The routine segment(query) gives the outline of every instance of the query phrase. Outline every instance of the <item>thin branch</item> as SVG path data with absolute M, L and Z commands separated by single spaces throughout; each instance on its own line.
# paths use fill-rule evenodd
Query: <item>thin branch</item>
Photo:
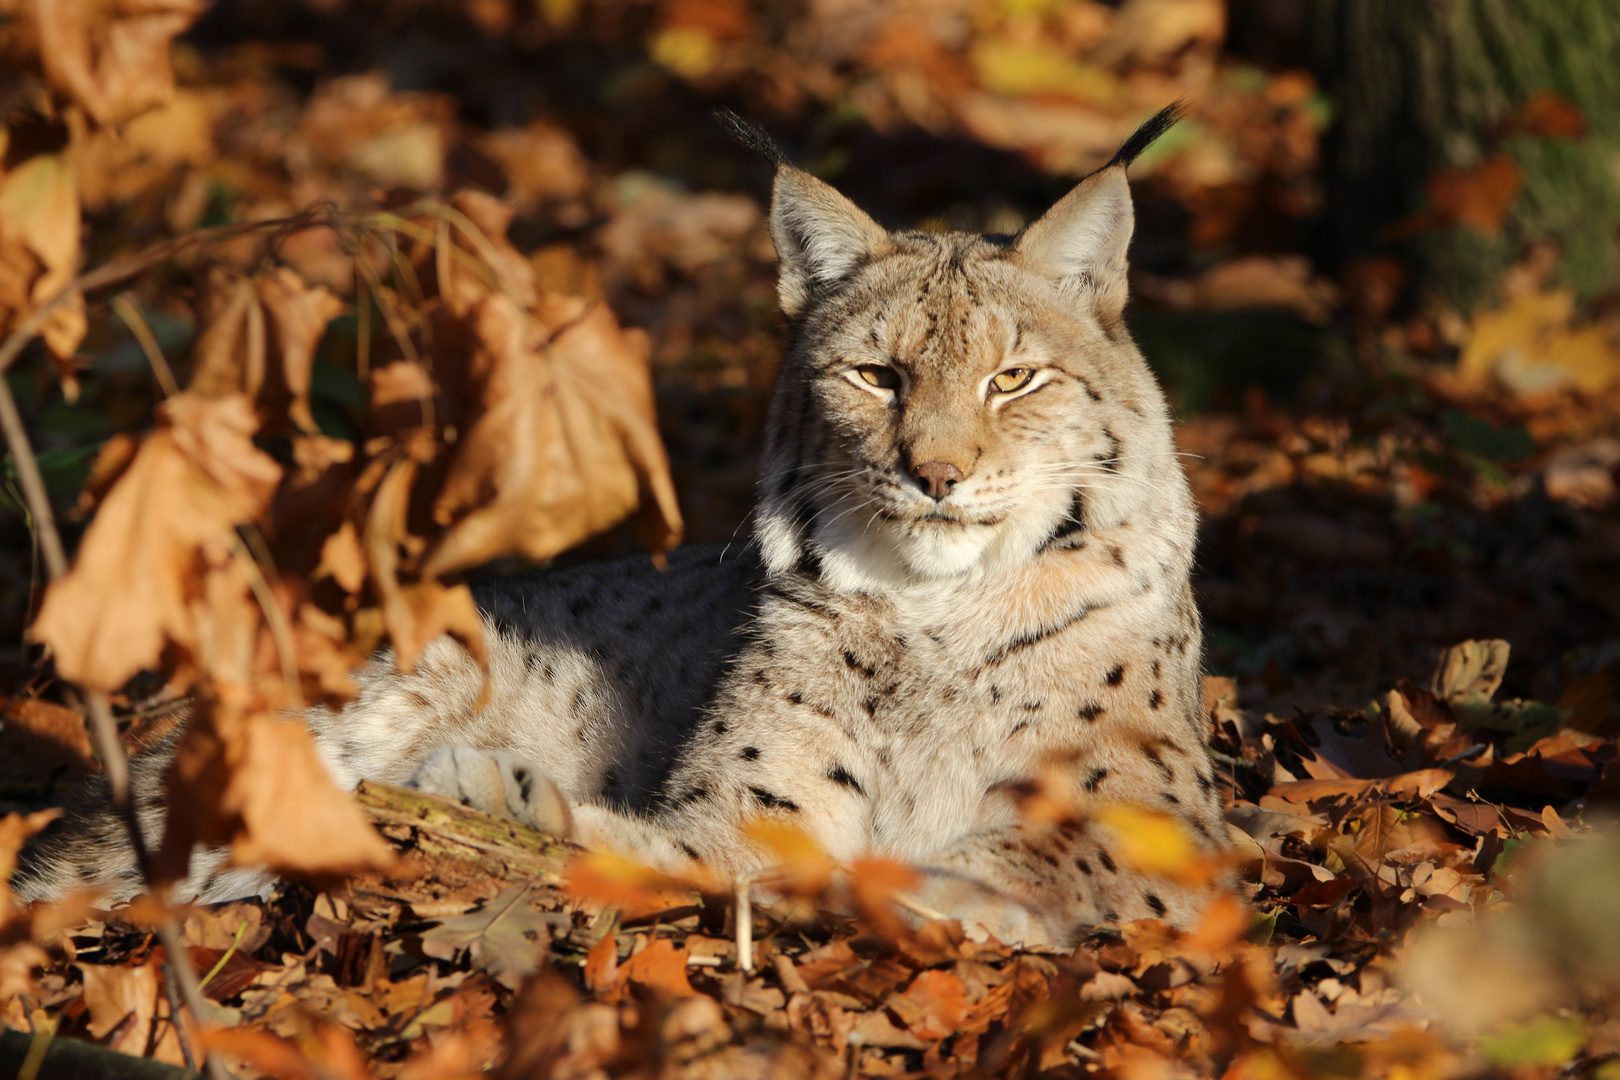
M 10 450 L 44 561 L 48 578 L 53 581 L 63 576 L 68 568 L 65 553 L 54 519 L 54 513 L 22 420 L 9 386 L 4 379 L 0 379 L 0 429 Z
M 45 560 L 47 573 L 52 582 L 62 579 L 68 568 L 61 539 L 33 451 L 7 382 L 0 377 L 0 426 L 13 458 Z M 151 882 L 149 856 L 129 782 L 129 765 L 106 695 L 94 690 L 87 692 L 87 706 L 98 751 L 109 782 L 114 807 L 124 823 L 143 881 Z M 165 912 L 156 927 L 182 994 L 194 1018 L 202 1015 L 203 1000 L 186 946 L 172 913 Z M 228 1080 L 229 1074 L 218 1056 L 210 1053 L 205 1062 L 212 1080 Z

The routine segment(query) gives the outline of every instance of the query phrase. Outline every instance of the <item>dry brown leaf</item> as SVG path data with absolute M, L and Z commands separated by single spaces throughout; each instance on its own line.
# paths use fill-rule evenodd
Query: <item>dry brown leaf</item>
M 401 670 L 410 671 L 417 655 L 435 638 L 447 632 L 462 643 L 481 667 L 487 663 L 482 627 L 476 606 L 466 585 L 447 586 L 432 580 L 403 585 L 399 577 L 403 554 L 413 555 L 422 542 L 406 529 L 411 487 L 416 475 L 417 463 L 408 457 L 394 461 L 379 484 L 365 522 L 364 543 L 372 578 L 382 602 L 382 615 Z
M 239 394 L 208 400 L 187 392 L 159 406 L 160 427 L 142 442 L 136 455 L 109 490 L 84 537 L 70 573 L 49 588 L 31 635 L 50 646 L 61 675 L 93 689 L 114 691 L 138 671 L 156 667 L 166 641 L 194 651 L 198 644 L 192 603 L 200 598 L 204 566 L 224 564 L 236 540 L 234 526 L 262 517 L 281 471 L 278 465 L 251 442 L 257 426 L 248 398 Z
M 644 333 L 622 330 L 605 307 L 574 298 L 548 297 L 542 303 L 538 327 L 505 296 L 492 295 L 479 304 L 473 315 L 479 344 L 487 357 L 478 413 L 460 443 L 434 508 L 436 519 L 451 526 L 425 563 L 424 572 L 436 577 L 514 552 L 541 561 L 616 523 L 647 497 L 643 518 L 643 539 L 657 552 L 678 541 L 682 527 L 666 457 L 656 429 Z
M 40 0 L 30 13 L 37 22 L 39 53 L 49 83 L 83 107 L 99 125 L 117 124 L 167 100 L 173 88 L 173 73 L 169 60 L 170 41 L 189 26 L 205 6 L 202 0 Z
M 92 750 L 84 714 L 41 699 L 29 699 L 17 703 L 0 718 L 0 777 L 7 781 L 55 782 L 74 778 L 99 768 Z
M 289 420 L 308 436 L 317 433 L 308 398 L 315 351 L 329 321 L 342 311 L 342 301 L 323 286 L 308 284 L 289 268 L 281 267 L 249 279 L 225 266 L 218 266 L 210 270 L 198 307 L 199 330 L 193 348 L 191 389 L 207 397 L 242 392 L 256 400 L 264 426 L 273 432 Z
M 149 1056 L 174 1065 L 183 1065 L 185 1061 L 163 988 L 158 964 L 149 962 L 139 966 L 75 965 L 83 981 L 83 1001 L 89 1013 L 88 1028 L 92 1036 L 112 1049 L 139 1057 Z
M 1440 170 L 1428 177 L 1427 192 L 1434 214 L 1443 222 L 1458 222 L 1488 236 L 1498 236 L 1508 211 L 1522 186 L 1522 172 L 1514 160 L 1500 153 L 1489 157 L 1471 170 Z
M 0 179 L 0 330 L 8 329 L 41 303 L 49 299 L 71 282 L 77 269 L 80 243 L 80 217 L 75 166 L 70 154 L 34 155 Z M 83 296 L 57 307 L 41 330 L 45 342 L 54 357 L 62 361 L 72 356 L 87 330 Z M 73 382 L 67 381 L 70 399 L 75 391 Z
M 158 859 L 159 872 L 171 880 L 180 876 L 195 844 L 229 844 L 234 863 L 266 867 L 279 873 L 314 875 L 346 874 L 366 870 L 386 872 L 396 867 L 396 857 L 351 799 L 336 788 L 317 755 L 305 725 L 228 701 L 213 700 L 200 703 L 177 750 L 168 785 L 170 805 L 189 807 L 189 813 L 168 815 Z
M 927 1040 L 938 1040 L 953 1034 L 966 1018 L 971 1008 L 961 979 L 947 971 L 927 970 L 918 974 L 904 993 L 890 997 L 888 1004 L 916 1037 Z
M 668 996 L 691 996 L 696 993 L 686 977 L 687 951 L 674 946 L 668 939 L 658 938 L 620 965 L 620 977 L 641 984 Z

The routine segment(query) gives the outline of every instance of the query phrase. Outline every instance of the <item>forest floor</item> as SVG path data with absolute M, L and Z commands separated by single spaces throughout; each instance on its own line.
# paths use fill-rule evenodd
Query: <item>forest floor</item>
M 1620 802 L 1620 353 L 1616 293 L 1573 310 L 1550 252 L 1530 246 L 1494 304 L 1469 314 L 1404 299 L 1397 257 L 1323 274 L 1311 261 L 1317 145 L 1331 108 L 1305 73 L 1243 57 L 1194 0 L 1151 33 L 1109 4 L 944 4 L 878 27 L 831 3 L 791 17 L 726 3 L 221 3 L 178 41 L 175 96 L 145 117 L 75 129 L 71 111 L 8 120 L 0 225 L 19 163 L 76 154 L 74 255 L 83 270 L 202 229 L 326 208 L 416 207 L 417 192 L 483 191 L 507 213 L 478 257 L 518 260 L 535 294 L 603 300 L 621 325 L 646 329 L 657 422 L 689 542 L 745 536 L 761 431 L 782 342 L 764 212 L 770 175 L 707 119 L 713 106 L 749 107 L 813 168 L 887 223 L 1014 231 L 1102 159 L 1144 114 L 1184 92 L 1197 95 L 1193 119 L 1141 166 L 1130 325 L 1178 409 L 1178 441 L 1202 517 L 1195 585 L 1205 622 L 1205 700 L 1245 895 L 1185 934 L 1150 921 L 1100 929 L 1072 953 L 973 941 L 953 922 L 902 920 L 907 869 L 876 861 L 847 873 L 784 840 L 782 878 L 755 899 L 745 928 L 729 884 L 670 882 L 463 810 L 373 786 L 360 799 L 400 860 L 387 870 L 287 883 L 265 898 L 179 912 L 178 926 L 208 1004 L 182 1025 L 154 903 L 104 911 L 69 902 L 0 920 L 0 1060 L 67 1038 L 183 1066 L 208 1049 L 243 1077 L 828 1076 L 1620 1077 L 1620 835 L 1607 817 Z M 89 304 L 85 337 L 60 360 L 35 347 L 7 372 L 71 551 L 86 528 L 75 502 L 102 447 L 150 427 L 166 378 L 203 383 L 221 307 L 217 267 L 261 280 L 272 263 L 333 300 L 308 350 L 304 435 L 376 456 L 377 388 L 362 342 L 409 361 L 415 327 L 386 347 L 388 318 L 457 302 L 445 277 L 372 312 L 356 290 L 367 249 L 339 230 L 285 230 L 156 260 Z M 46 576 L 14 457 L 8 460 L 0 540 L 0 666 L 9 696 L 0 735 L 0 810 L 35 811 L 99 768 L 78 695 L 25 636 Z M 126 744 L 136 748 L 172 722 L 173 693 L 147 672 L 112 693 Z M 1218 872 L 1140 821 L 1139 858 L 1176 875 Z M 641 549 L 628 524 L 570 549 L 559 563 Z M 1482 189 L 1459 227 L 1500 225 L 1509 205 Z M 369 594 L 357 584 L 337 636 L 358 650 Z M 418 270 L 455 248 L 438 239 L 408 257 Z M 0 852 L 23 842 L 24 818 L 0 825 Z M 514 546 L 480 574 L 521 566 Z

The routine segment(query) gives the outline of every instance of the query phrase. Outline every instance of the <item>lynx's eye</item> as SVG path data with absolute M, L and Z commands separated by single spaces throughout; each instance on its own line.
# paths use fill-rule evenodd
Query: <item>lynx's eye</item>
M 1023 388 L 1029 384 L 1035 373 L 1033 368 L 1016 367 L 1007 369 L 995 375 L 991 380 L 992 386 L 997 393 L 1010 393 Z
M 857 366 L 854 371 L 863 382 L 870 386 L 888 390 L 898 389 L 901 380 L 898 372 L 894 369 L 885 365 L 866 364 Z

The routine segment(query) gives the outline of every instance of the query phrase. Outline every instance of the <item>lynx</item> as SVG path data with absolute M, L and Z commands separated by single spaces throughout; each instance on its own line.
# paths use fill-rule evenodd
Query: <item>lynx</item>
M 1113 158 L 1017 236 L 887 231 L 830 186 L 791 165 L 759 134 L 752 139 L 777 162 L 770 221 L 789 340 L 768 423 L 755 541 L 743 551 L 686 549 L 659 571 L 645 557 L 497 582 L 478 592 L 490 646 L 489 699 L 477 707 L 485 676 L 455 642 L 438 640 L 406 675 L 382 654 L 361 671 L 361 695 L 341 711 L 308 716 L 335 779 L 407 782 L 672 872 L 745 872 L 770 860 L 743 829 L 759 817 L 791 820 L 839 860 L 877 853 L 919 866 L 918 901 L 1007 941 L 1062 945 L 1095 926 L 1150 916 L 1183 926 L 1197 918 L 1210 892 L 1141 873 L 1126 861 L 1096 808 L 1123 803 L 1174 816 L 1211 853 L 1223 847 L 1222 802 L 1207 753 L 1200 697 L 1200 626 L 1189 583 L 1196 519 L 1163 396 L 1122 322 L 1133 213 L 1125 167 L 1178 116 L 1173 106 L 1146 123 Z M 37 845 L 17 882 L 24 898 L 89 886 L 120 897 L 136 889 L 132 861 L 109 814 L 84 809 Z M 196 856 L 187 890 L 207 901 L 254 892 L 264 882 L 207 851 Z M 1019 802 L 1035 781 L 1066 788 L 1078 811 L 1057 825 L 1025 817 Z M 136 760 L 143 813 L 156 836 L 162 749 Z

